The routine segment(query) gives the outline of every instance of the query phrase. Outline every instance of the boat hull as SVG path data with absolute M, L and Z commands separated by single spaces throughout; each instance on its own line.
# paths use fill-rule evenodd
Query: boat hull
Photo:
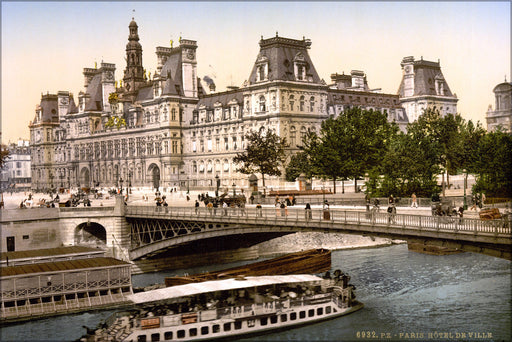
M 267 334 L 333 319 L 353 313 L 363 308 L 365 304 L 355 301 L 353 306 L 346 308 L 340 308 L 331 302 L 330 304 L 309 305 L 301 308 L 297 308 L 259 315 L 242 317 L 238 319 L 222 319 L 204 322 L 194 323 L 172 327 L 162 327 L 135 331 L 121 341 L 152 341 L 155 335 L 159 335 L 160 341 L 167 340 L 206 341 L 215 340 L 219 341 L 242 337 L 246 337 L 250 335 L 260 335 Z M 214 334 L 214 326 L 217 326 L 219 330 Z M 331 311 L 327 313 L 326 307 L 331 306 Z M 225 331 L 226 325 L 228 323 L 229 330 Z M 283 322 L 283 317 L 287 318 Z

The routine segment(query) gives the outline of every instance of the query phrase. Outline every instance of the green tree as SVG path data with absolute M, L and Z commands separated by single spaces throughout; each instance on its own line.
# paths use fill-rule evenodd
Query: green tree
M 332 179 L 334 183 L 334 192 L 336 192 L 335 180 L 352 178 L 356 180 L 372 170 L 381 162 L 390 140 L 390 136 L 394 135 L 398 130 L 397 126 L 388 122 L 386 113 L 370 110 L 365 110 L 355 107 L 345 111 L 336 118 L 329 118 L 322 123 L 319 135 L 314 133 L 307 135 L 303 143 L 305 151 L 310 158 L 313 174 Z
M 290 182 L 294 182 L 300 175 L 300 174 L 304 174 L 307 179 L 312 179 L 312 169 L 308 154 L 303 151 L 299 151 L 291 156 L 290 160 L 285 169 L 285 174 L 286 180 Z
M 410 126 L 408 133 L 400 133 L 394 136 L 391 141 L 378 171 L 370 174 L 370 193 L 374 196 L 388 196 L 392 194 L 396 196 L 408 196 L 414 192 L 419 196 L 429 197 L 434 193 L 438 193 L 437 180 L 437 176 L 441 171 L 439 164 L 439 159 L 437 146 L 431 139 L 427 132 Z
M 512 134 L 500 131 L 495 132 L 489 132 L 480 139 L 478 147 L 472 162 L 471 170 L 477 173 L 476 183 L 473 187 L 473 192 L 484 193 L 488 196 L 512 198 L 512 160 L 510 157 L 510 151 L 512 151 Z
M 333 180 L 333 185 L 334 193 L 336 193 L 336 179 L 345 179 L 349 176 L 348 167 L 348 163 L 344 161 L 347 159 L 347 149 L 343 140 L 338 137 L 337 132 L 341 129 L 339 120 L 336 120 L 331 117 L 321 123 L 320 136 L 313 132 L 308 133 L 303 140 L 303 148 L 310 161 L 312 174 L 323 178 L 327 178 Z
M 280 137 L 271 130 L 262 129 L 259 131 L 252 131 L 246 134 L 245 138 L 247 142 L 247 146 L 246 150 L 238 154 L 234 157 L 233 162 L 240 165 L 237 169 L 237 171 L 245 174 L 260 173 L 262 176 L 263 187 L 265 188 L 265 175 L 274 176 L 279 176 L 282 174 L 280 168 L 285 160 L 286 139 Z

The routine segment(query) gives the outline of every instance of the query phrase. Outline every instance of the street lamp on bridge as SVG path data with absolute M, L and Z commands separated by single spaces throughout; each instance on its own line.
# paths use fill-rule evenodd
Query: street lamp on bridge
M 464 179 L 464 198 L 463 209 L 466 210 L 467 210 L 467 200 L 466 196 L 467 180 L 467 170 L 465 169 L 463 169 Z

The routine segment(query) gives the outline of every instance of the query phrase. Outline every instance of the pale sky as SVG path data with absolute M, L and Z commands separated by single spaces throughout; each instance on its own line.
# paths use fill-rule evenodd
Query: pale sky
M 485 114 L 490 104 L 494 105 L 493 88 L 511 75 L 511 49 L 510 2 L 302 2 L 38 2 L 10 2 L 2 1 L 2 95 L 1 102 L 3 143 L 29 137 L 28 125 L 33 118 L 42 93 L 68 91 L 76 96 L 83 88 L 83 68 L 102 61 L 116 64 L 116 80 L 121 79 L 126 65 L 124 58 L 130 20 L 134 17 L 138 25 L 144 67 L 153 74 L 156 68 L 156 46 L 169 46 L 172 38 L 175 42 L 181 37 L 197 41 L 198 77 L 214 77 L 219 92 L 231 85 L 241 86 L 248 77 L 258 53 L 260 37 L 269 38 L 277 35 L 294 39 L 310 38 L 313 43 L 309 52 L 319 76 L 330 84 L 330 74 L 360 70 L 366 73 L 370 88 L 381 88 L 384 93 L 396 94 L 402 77 L 400 63 L 405 55 L 432 61 L 440 60 L 441 69 L 450 88 L 459 97 L 458 110 L 465 118 L 485 123 Z

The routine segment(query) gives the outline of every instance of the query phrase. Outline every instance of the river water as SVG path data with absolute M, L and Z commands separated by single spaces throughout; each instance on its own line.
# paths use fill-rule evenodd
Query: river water
M 382 248 L 336 251 L 332 253 L 332 270 L 340 269 L 352 277 L 351 281 L 357 288 L 357 298 L 366 304 L 362 310 L 341 318 L 293 329 L 238 340 L 243 341 L 366 341 L 370 340 L 391 341 L 511 341 L 512 318 L 511 281 L 511 262 L 479 254 L 467 253 L 443 256 L 434 256 L 410 252 L 405 244 Z M 79 338 L 85 331 L 83 325 L 94 327 L 103 319 L 109 316 L 112 311 L 101 311 L 43 319 L 1 328 L 1 341 L 69 341 Z M 198 268 L 188 270 L 139 275 L 133 277 L 134 286 L 141 286 L 163 281 L 164 276 L 199 272 L 207 269 Z M 207 268 L 211 270 L 235 265 L 231 264 Z

